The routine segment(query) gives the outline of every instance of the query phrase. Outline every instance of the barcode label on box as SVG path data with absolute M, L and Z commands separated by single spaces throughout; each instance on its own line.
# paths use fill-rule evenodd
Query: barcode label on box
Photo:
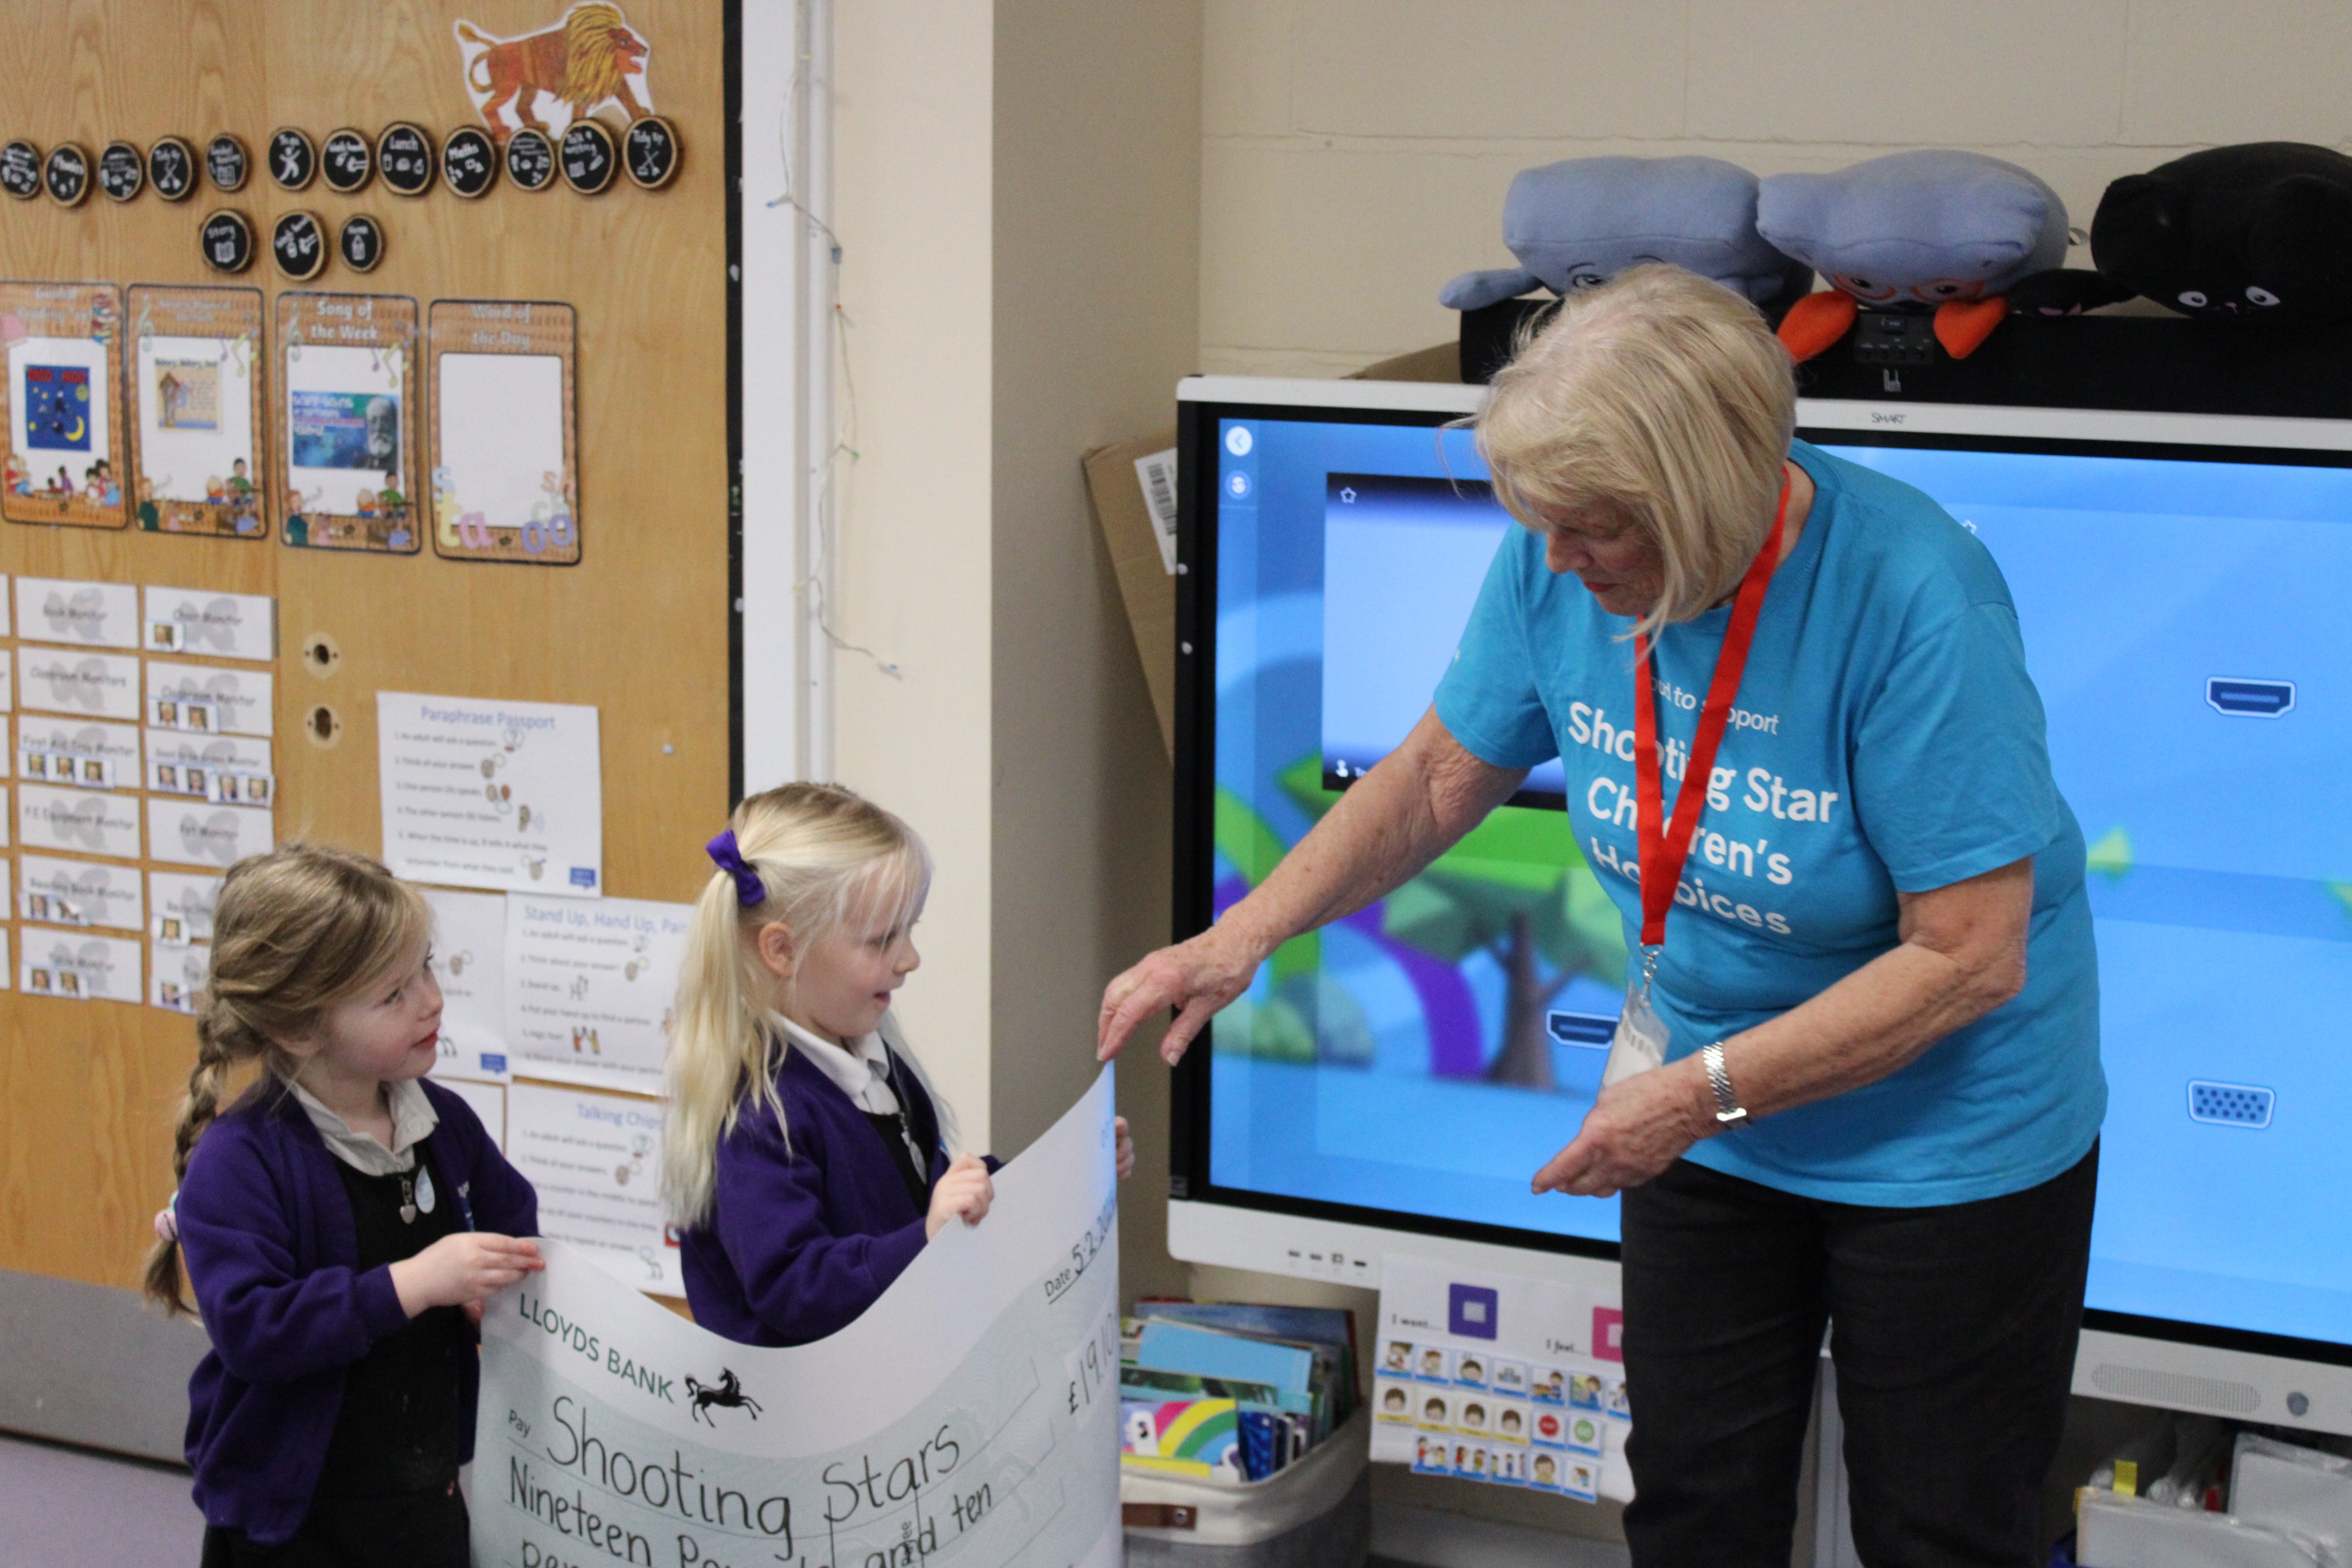
M 1166 570 L 1171 576 L 1177 571 L 1177 451 L 1172 448 L 1136 459 L 1134 465 Z

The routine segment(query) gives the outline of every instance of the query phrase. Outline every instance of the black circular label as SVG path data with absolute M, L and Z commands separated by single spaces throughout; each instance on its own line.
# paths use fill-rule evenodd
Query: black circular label
M 623 145 L 623 162 L 629 178 L 641 188 L 655 189 L 666 184 L 675 174 L 678 166 L 679 147 L 674 127 L 666 119 L 648 115 L 629 125 Z
M 386 186 L 402 196 L 421 196 L 430 189 L 436 176 L 436 156 L 432 140 L 422 129 L 404 121 L 387 128 L 379 138 L 376 151 L 379 172 Z
M 572 122 L 564 131 L 561 142 L 560 162 L 564 179 L 574 190 L 585 194 L 597 194 L 608 187 L 616 173 L 617 162 L 613 135 L 602 123 L 590 118 Z
M 307 187 L 318 172 L 317 152 L 310 137 L 299 129 L 285 128 L 274 132 L 268 145 L 268 161 L 271 178 L 280 188 L 298 192 Z
M 100 191 L 110 199 L 119 202 L 130 201 L 139 193 L 145 183 L 144 160 L 136 145 L 126 141 L 117 141 L 108 145 L 100 154 L 97 176 Z
M 512 133 L 506 145 L 504 159 L 508 178 L 525 191 L 541 191 L 551 183 L 555 174 L 555 151 L 546 135 L 537 130 L 526 127 Z
M 0 147 L 0 190 L 17 199 L 29 199 L 38 194 L 42 187 L 40 150 L 29 141 L 16 140 Z
M 374 170 L 373 152 L 367 140 L 355 130 L 342 129 L 331 133 L 321 149 L 321 169 L 327 186 L 339 193 L 352 194 L 364 187 L 372 177 Z
M 488 191 L 496 181 L 499 163 L 499 152 L 490 136 L 480 128 L 468 126 L 454 131 L 444 142 L 441 154 L 444 177 L 453 193 L 464 198 L 477 197 Z
M 233 192 L 242 187 L 249 174 L 249 159 L 244 144 L 236 136 L 225 133 L 215 137 L 206 148 L 205 165 L 207 174 L 215 187 L 226 192 Z
M 358 214 L 345 220 L 339 233 L 339 250 L 344 263 L 354 271 L 370 272 L 383 259 L 385 245 L 383 230 L 374 219 L 365 214 Z
M 83 149 L 72 143 L 64 143 L 51 149 L 44 163 L 43 179 L 49 196 L 60 205 L 72 206 L 79 204 L 89 193 L 92 173 L 89 157 Z
M 313 277 L 323 268 L 326 258 L 326 238 L 316 216 L 307 212 L 297 211 L 284 214 L 274 225 L 271 243 L 274 257 L 280 271 L 290 279 L 300 281 Z
M 204 261 L 215 270 L 237 274 L 249 267 L 253 259 L 254 237 L 250 224 L 238 213 L 223 210 L 208 215 L 200 230 L 200 242 Z
M 166 136 L 150 146 L 147 157 L 147 177 L 159 196 L 169 202 L 185 198 L 194 189 L 196 182 L 196 170 L 194 151 L 186 141 L 177 137 Z

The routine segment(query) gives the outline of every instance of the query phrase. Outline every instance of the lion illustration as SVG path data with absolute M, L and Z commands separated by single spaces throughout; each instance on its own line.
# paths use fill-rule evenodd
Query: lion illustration
M 647 43 L 628 26 L 620 9 L 607 0 L 581 0 L 558 23 L 536 32 L 503 39 L 492 37 L 463 19 L 454 25 L 463 57 L 468 45 L 482 47 L 467 62 L 467 83 L 473 93 L 488 95 L 479 100 L 479 113 L 501 143 L 520 125 L 550 131 L 534 109 L 541 92 L 570 107 L 570 118 L 583 117 L 601 103 L 616 99 L 632 120 L 650 112 L 633 89 L 630 78 L 643 75 L 648 52 Z M 519 126 L 507 125 L 502 110 L 511 102 Z

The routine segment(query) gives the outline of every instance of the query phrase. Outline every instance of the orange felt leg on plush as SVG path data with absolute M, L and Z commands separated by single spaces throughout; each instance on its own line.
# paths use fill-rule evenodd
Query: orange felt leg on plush
M 1779 328 L 1777 334 L 1796 361 L 1802 362 L 1822 354 L 1840 340 L 1852 328 L 1859 309 L 1854 298 L 1840 291 L 1823 291 L 1811 294 L 1795 303 Z
M 1984 343 L 2008 311 L 2004 298 L 1999 296 L 1974 301 L 1948 301 L 1937 308 L 1934 324 L 1935 336 L 1954 360 L 1965 359 Z

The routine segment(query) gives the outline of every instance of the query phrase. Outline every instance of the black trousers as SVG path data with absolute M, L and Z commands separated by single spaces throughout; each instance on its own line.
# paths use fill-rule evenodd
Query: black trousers
M 1680 1161 L 1654 1181 L 1622 1196 L 1623 1347 L 1633 1424 L 1626 1450 L 1637 1493 L 1622 1520 L 1636 1568 L 1785 1568 L 1790 1560 L 1801 1460 L 1825 1324 L 1831 1324 L 1855 1546 L 1868 1568 L 2036 1568 L 2042 1486 L 2061 1437 L 2081 1317 L 2097 1170 L 2096 1145 L 2076 1166 L 2042 1185 L 1993 1199 L 1923 1208 L 1871 1207 L 1808 1199 Z
M 203 1541 L 201 1568 L 467 1568 L 470 1562 L 468 1518 L 464 1500 L 453 1480 L 446 1492 L 373 1498 L 321 1498 L 316 1500 L 294 1538 L 278 1545 L 260 1545 L 239 1531 L 208 1526 Z

